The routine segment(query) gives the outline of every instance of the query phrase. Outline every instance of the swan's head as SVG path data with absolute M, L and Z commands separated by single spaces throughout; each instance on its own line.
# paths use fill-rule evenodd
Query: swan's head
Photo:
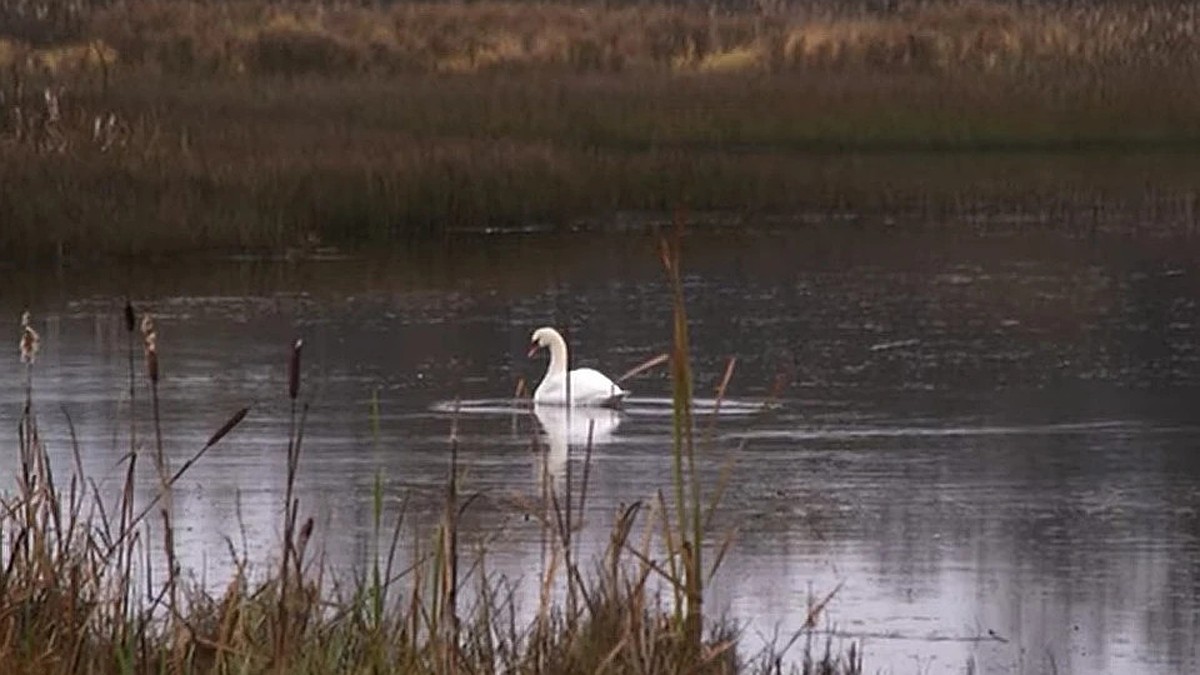
M 528 357 L 532 358 L 540 348 L 548 347 L 555 341 L 563 341 L 560 335 L 555 329 L 548 327 L 542 327 L 534 331 L 531 336 L 531 344 L 528 353 Z

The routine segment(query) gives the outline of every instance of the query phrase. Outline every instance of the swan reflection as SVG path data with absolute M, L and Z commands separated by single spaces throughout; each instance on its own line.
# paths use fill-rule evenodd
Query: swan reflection
M 557 478 L 564 474 L 571 450 L 586 451 L 590 439 L 592 449 L 612 441 L 614 432 L 621 422 L 618 410 L 595 407 L 570 407 L 534 404 L 533 410 L 543 431 L 547 447 L 544 456 L 546 474 Z

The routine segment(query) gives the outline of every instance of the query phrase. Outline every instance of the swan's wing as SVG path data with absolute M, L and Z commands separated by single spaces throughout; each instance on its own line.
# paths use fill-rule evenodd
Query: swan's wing
M 589 367 L 570 371 L 570 404 L 574 406 L 617 406 L 629 392 L 623 389 L 602 373 Z M 566 379 L 560 375 L 546 377 L 535 392 L 534 398 L 535 402 L 553 405 L 562 405 L 566 403 L 567 389 Z
M 577 404 L 610 406 L 618 404 L 629 392 L 623 389 L 604 374 L 588 367 L 571 371 L 572 400 Z

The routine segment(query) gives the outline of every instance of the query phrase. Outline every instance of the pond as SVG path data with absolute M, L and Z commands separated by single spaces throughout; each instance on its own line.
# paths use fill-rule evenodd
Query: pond
M 817 627 L 838 645 L 861 642 L 868 672 L 1192 673 L 1200 666 L 1200 295 L 1200 238 L 1152 231 L 1072 233 L 1025 224 L 898 228 L 765 221 L 696 226 L 684 240 L 684 279 L 696 388 L 699 474 L 711 495 L 731 467 L 713 541 L 735 527 L 736 537 L 711 587 L 708 607 L 742 623 L 751 644 L 799 630 L 811 603 L 829 599 Z M 588 481 L 579 546 L 584 557 L 602 552 L 617 508 L 672 493 L 670 381 L 660 366 L 623 381 L 633 393 L 624 410 L 573 414 L 531 407 L 514 396 L 537 384 L 546 356 L 526 358 L 529 336 L 540 325 L 558 326 L 568 337 L 573 365 L 595 367 L 615 377 L 668 349 L 672 304 L 654 241 L 643 225 L 613 223 L 565 234 L 534 231 L 466 233 L 385 256 L 335 255 L 300 262 L 222 259 L 29 273 L 0 269 L 0 335 L 13 335 L 13 351 L 1 359 L 0 426 L 14 431 L 24 395 L 16 342 L 19 312 L 29 306 L 43 341 L 32 384 L 42 432 L 56 461 L 70 466 L 72 421 L 85 470 L 109 495 L 118 493 L 129 440 L 128 338 L 120 315 L 126 294 L 156 318 L 163 377 L 159 391 L 164 448 L 177 468 L 238 408 L 252 406 L 246 421 L 188 471 L 173 491 L 177 537 L 185 565 L 198 578 L 214 584 L 230 571 L 230 547 L 263 564 L 278 547 L 288 434 L 287 359 L 293 339 L 304 339 L 301 398 L 309 403 L 297 489 L 302 512 L 315 518 L 321 550 L 333 568 L 363 569 L 378 548 L 373 505 L 377 478 L 385 498 L 386 528 L 405 507 L 401 554 L 438 519 L 453 443 L 465 493 L 478 495 L 463 514 L 464 547 L 487 549 L 489 569 L 523 584 L 521 594 L 535 604 L 546 536 L 530 516 L 548 482 Z M 139 347 L 136 357 L 139 444 L 154 441 Z M 711 416 L 711 401 L 732 357 L 735 361 L 721 415 Z M 144 461 L 138 490 L 151 495 L 157 478 Z M 1 484 L 14 486 L 11 462 Z

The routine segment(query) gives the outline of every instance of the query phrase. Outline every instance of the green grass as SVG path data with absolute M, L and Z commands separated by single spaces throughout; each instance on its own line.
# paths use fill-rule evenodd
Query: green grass
M 572 9 L 550 4 L 403 5 L 390 9 L 242 3 L 139 2 L 84 12 L 58 42 L 36 45 L 15 35 L 0 41 L 5 97 L 0 133 L 0 258 L 141 256 L 209 251 L 304 252 L 320 245 L 390 247 L 464 228 L 539 224 L 559 226 L 620 211 L 665 212 L 682 200 L 695 210 L 746 214 L 853 211 L 871 216 L 958 217 L 984 212 L 1122 212 L 1124 218 L 1186 208 L 1200 176 L 1200 92 L 1194 87 L 1200 36 L 1179 28 L 1197 21 L 1190 7 L 1164 1 L 1136 11 L 1107 3 L 1087 10 L 1022 9 L 982 3 L 957 3 L 885 16 L 824 14 L 718 15 L 668 7 Z M 45 86 L 59 92 L 57 117 L 45 103 Z
M 303 453 L 305 419 L 310 405 L 303 387 L 302 342 L 295 342 L 286 365 L 289 415 L 286 472 L 278 478 L 284 494 L 278 549 L 266 555 L 229 548 L 233 577 L 217 588 L 201 586 L 178 561 L 173 495 L 183 476 L 222 444 L 254 409 L 238 409 L 197 449 L 165 447 L 158 412 L 159 353 L 169 353 L 172 345 L 160 342 L 152 319 L 125 305 L 130 398 L 148 396 L 151 413 L 147 420 L 131 402 L 123 482 L 112 490 L 83 473 L 84 446 L 52 447 L 42 440 L 35 376 L 40 339 L 28 314 L 22 321 L 20 381 L 25 397 L 17 438 L 15 484 L 0 491 L 0 671 L 7 673 L 585 673 L 861 673 L 863 659 L 854 644 L 841 656 L 812 631 L 820 603 L 793 641 L 748 654 L 733 621 L 704 611 L 705 585 L 719 567 L 732 537 L 712 537 L 710 526 L 729 474 L 706 497 L 694 470 L 687 320 L 680 289 L 679 230 L 662 248 L 668 283 L 675 289 L 671 365 L 675 407 L 676 502 L 652 495 L 616 513 L 607 549 L 591 560 L 580 559 L 572 540 L 587 509 L 590 447 L 582 459 L 582 481 L 568 471 L 564 486 L 546 476 L 542 498 L 527 511 L 550 543 L 537 585 L 543 591 L 534 618 L 522 623 L 513 612 L 516 589 L 495 578 L 487 566 L 487 545 L 467 548 L 458 523 L 473 501 L 461 482 L 455 426 L 449 432 L 450 457 L 440 518 L 432 532 L 405 543 L 407 501 L 396 507 L 379 476 L 371 495 L 373 555 L 365 568 L 336 573 L 324 565 L 305 504 L 293 491 Z M 140 488 L 134 477 L 140 455 L 151 451 L 158 485 Z M 795 666 L 786 666 L 784 651 L 798 641 Z M 732 361 L 716 396 L 722 398 L 734 365 Z M 556 585 L 566 586 L 562 601 L 547 592 Z M 701 566 L 701 551 L 716 553 L 707 568 Z

